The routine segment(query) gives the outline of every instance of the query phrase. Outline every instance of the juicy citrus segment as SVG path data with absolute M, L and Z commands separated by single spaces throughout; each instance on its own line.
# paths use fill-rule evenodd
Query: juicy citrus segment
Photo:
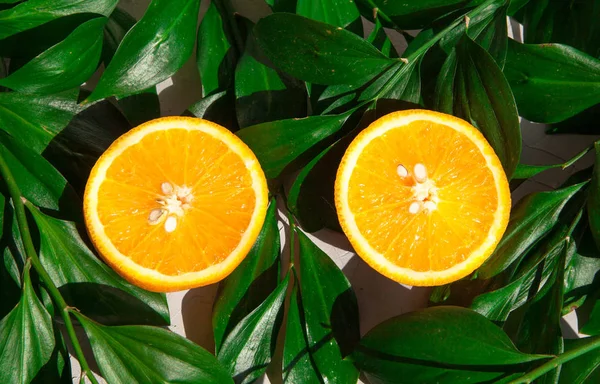
M 478 267 L 491 253 L 500 239 L 507 225 L 510 207 L 510 196 L 507 180 L 499 160 L 480 132 L 462 120 L 448 115 L 422 110 L 409 110 L 390 114 L 374 122 L 355 139 L 346 151 L 337 174 L 335 195 L 338 214 L 343 229 L 359 255 L 381 273 L 399 282 L 414 285 L 433 285 L 446 283 L 464 277 Z
M 255 156 L 243 142 L 224 128 L 201 119 L 178 117 L 169 117 L 151 121 L 136 128 L 119 138 L 100 158 L 91 173 L 84 199 L 85 220 L 93 243 L 105 261 L 130 281 L 147 289 L 158 291 L 172 291 L 214 283 L 227 275 L 241 262 L 257 237 L 264 220 L 268 200 L 266 180 Z

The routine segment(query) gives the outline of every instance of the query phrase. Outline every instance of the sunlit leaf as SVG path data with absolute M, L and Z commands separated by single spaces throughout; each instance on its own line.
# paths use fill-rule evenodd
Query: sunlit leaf
M 52 327 L 51 317 L 35 294 L 27 269 L 24 276 L 23 292 L 20 300 L 16 307 L 5 317 L 0 322 L 0 383 L 28 383 L 33 379 L 45 363 L 50 359 L 55 343 Z
M 96 70 L 100 59 L 102 44 L 103 28 L 107 20 L 103 16 L 86 22 L 77 27 L 66 39 L 45 51 L 17 70 L 4 79 L 0 79 L 0 85 L 25 93 L 51 94 L 78 87 L 88 79 Z
M 117 275 L 114 271 L 96 257 L 82 240 L 74 223 L 53 218 L 43 213 L 29 203 L 25 203 L 39 230 L 40 244 L 39 249 L 40 261 L 68 303 L 87 315 L 104 323 L 117 324 L 148 324 L 167 325 L 169 321 L 169 313 L 165 296 L 161 294 L 149 292 L 130 284 Z
M 88 101 L 93 101 L 112 96 L 120 98 L 141 92 L 170 77 L 182 66 L 192 53 L 195 39 L 199 1 L 195 0 L 153 0 L 148 7 L 147 11 L 137 24 L 127 33 L 99 81 Z
M 219 353 L 222 344 L 229 333 L 244 318 L 261 305 L 278 285 L 280 269 L 280 240 L 277 219 L 277 207 L 276 200 L 272 199 L 266 214 L 265 222 L 261 231 L 249 253 L 239 266 L 224 280 L 220 284 L 218 292 L 213 309 L 213 328 L 216 352 Z
M 80 314 L 74 313 L 83 327 L 90 341 L 91 347 L 103 377 L 111 384 L 148 383 L 194 383 L 221 384 L 234 383 L 229 375 L 212 354 L 187 339 L 172 332 L 158 327 L 144 326 L 106 326 L 99 324 Z

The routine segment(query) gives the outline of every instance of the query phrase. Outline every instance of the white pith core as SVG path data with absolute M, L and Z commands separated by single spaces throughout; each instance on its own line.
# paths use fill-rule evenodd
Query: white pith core
M 162 195 L 156 201 L 159 206 L 151 211 L 148 218 L 148 223 L 151 225 L 163 224 L 165 231 L 169 233 L 175 231 L 177 227 L 178 219 L 184 216 L 185 212 L 190 208 L 193 200 L 193 196 L 191 188 L 185 186 L 174 186 L 168 182 L 162 182 L 161 187 Z
M 428 177 L 427 169 L 423 164 L 418 163 L 414 166 L 412 175 L 403 164 L 397 166 L 397 174 L 402 178 L 409 178 L 414 183 L 412 187 L 412 199 L 408 209 L 411 214 L 416 214 L 424 210 L 429 212 L 435 210 L 439 201 L 439 199 L 434 181 Z

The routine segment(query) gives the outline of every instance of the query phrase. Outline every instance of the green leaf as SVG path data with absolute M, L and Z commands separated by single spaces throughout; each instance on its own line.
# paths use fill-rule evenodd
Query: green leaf
M 363 83 L 381 72 L 396 61 L 386 57 L 372 45 L 353 33 L 343 29 L 296 15 L 284 13 L 276 13 L 260 20 L 255 28 L 255 33 L 264 52 L 273 63 L 277 67 L 297 78 L 313 83 L 329 85 L 334 84 L 352 84 Z
M 562 1 L 532 0 L 523 9 L 523 31 L 525 43 L 561 43 L 583 51 L 595 57 L 600 57 L 600 30 L 597 21 L 600 16 L 600 1 L 596 0 L 566 2 Z
M 42 152 L 56 135 L 60 132 L 81 109 L 76 103 L 76 91 L 67 91 L 59 94 L 46 96 L 35 96 L 12 92 L 0 93 L 0 128 L 15 137 L 20 142 L 38 153 Z
M 362 36 L 362 24 L 359 12 L 353 1 L 343 0 L 297 0 L 296 14 L 314 20 L 329 24 L 337 27 L 346 28 Z
M 588 147 L 576 155 L 572 158 L 561 164 L 543 165 L 534 165 L 518 164 L 516 169 L 513 175 L 513 179 L 527 179 L 532 177 L 547 170 L 557 168 L 565 169 L 569 167 L 586 155 L 593 147 Z
M 353 111 L 349 113 L 335 115 L 313 116 L 300 119 L 289 119 L 259 124 L 241 130 L 236 134 L 254 151 L 268 179 L 277 177 L 295 160 L 315 146 L 325 141 L 340 130 Z
M 299 244 L 299 256 L 300 288 L 307 340 L 309 348 L 319 344 L 319 348 L 311 353 L 314 360 L 325 381 L 341 376 L 354 377 L 354 367 L 350 368 L 342 358 L 350 353 L 360 339 L 359 321 L 357 300 L 350 284 L 342 272 L 328 255 L 318 247 L 301 231 L 296 228 Z
M 600 248 L 600 171 L 600 141 L 595 142 L 595 160 L 594 171 L 590 187 L 587 206 L 589 223 L 590 229 L 598 247 Z
M 112 384 L 129 383 L 200 383 L 215 384 L 234 383 L 227 372 L 219 363 L 214 356 L 199 346 L 181 336 L 162 328 L 146 326 L 103 326 L 76 312 L 72 312 L 77 318 L 83 327 L 90 341 L 91 347 L 101 372 L 106 381 Z
M 119 0 L 88 0 L 70 1 L 66 3 L 64 0 L 28 0 L 10 9 L 0 11 L 0 40 L 23 31 L 25 31 L 59 18 L 71 15 L 88 13 L 101 15 L 108 17 L 116 6 Z
M 577 308 L 593 293 L 595 286 L 594 282 L 600 270 L 600 253 L 593 239 L 586 220 L 580 225 L 584 228 L 581 235 L 573 235 L 576 243 L 576 250 L 568 264 L 565 274 L 565 302 L 563 308 L 563 313 L 566 314 Z
M 5 78 L 0 80 L 0 84 L 17 91 L 29 93 L 48 94 L 56 93 L 80 86 L 95 72 L 100 59 L 102 44 L 102 33 L 104 25 L 107 19 L 103 17 L 99 17 L 86 22 L 77 27 L 66 39 L 50 48 Z
M 21 295 L 21 273 L 14 256 L 12 255 L 11 248 L 15 250 L 14 240 L 12 236 L 12 224 L 13 214 L 11 206 L 6 204 L 6 200 L 3 194 L 0 194 L 0 249 L 2 253 L 0 260 L 0 320 L 9 313 L 18 302 Z
M 570 226 L 561 223 L 549 234 L 545 236 L 524 256 L 524 260 L 517 269 L 503 286 L 477 296 L 473 301 L 471 308 L 491 320 L 499 322 L 505 322 L 510 312 L 520 307 L 528 301 L 535 299 L 540 288 L 545 284 L 548 277 L 544 272 L 549 270 L 548 275 L 553 273 L 553 267 L 559 255 L 567 248 L 566 239 L 569 235 L 571 228 L 575 226 L 581 217 L 580 213 Z
M 393 1 L 381 0 L 357 0 L 363 15 L 371 21 L 375 15 L 385 21 L 384 25 L 388 27 L 398 27 L 402 29 L 420 29 L 430 25 L 433 21 L 454 11 L 461 9 L 469 3 L 469 0 L 423 0 L 419 1 L 405 0 L 397 0 Z M 374 8 L 378 9 L 375 12 Z
M 354 361 L 372 383 L 471 383 L 494 382 L 512 373 L 527 371 L 528 363 L 550 356 L 525 354 L 517 350 L 507 335 L 499 328 L 484 317 L 468 309 L 457 307 L 448 307 L 440 306 L 409 313 L 388 320 L 380 324 L 366 334 L 353 354 Z
M 299 282 L 295 281 L 289 306 L 283 356 L 283 383 L 309 382 L 356 383 L 359 372 L 348 359 L 342 359 L 341 351 L 334 337 L 333 320 L 329 318 L 329 314 L 325 314 L 311 303 L 305 303 L 305 299 L 298 287 Z M 325 322 L 316 325 L 309 317 L 309 313 L 313 319 L 320 318 Z M 314 293 L 306 292 L 310 295 L 314 297 Z M 332 312 L 331 316 L 335 316 Z
M 359 101 L 369 100 L 384 99 L 402 100 L 416 104 L 420 102 L 421 96 L 421 87 L 420 68 L 421 60 L 420 58 L 408 63 L 398 63 L 391 67 L 367 87 L 359 96 Z
M 521 350 L 530 353 L 548 354 L 557 355 L 563 353 L 564 346 L 560 326 L 560 322 L 562 317 L 563 299 L 564 273 L 565 264 L 569 247 L 567 243 L 562 252 L 557 264 L 554 268 L 549 284 L 552 284 L 545 294 L 537 298 L 526 307 L 524 315 L 518 330 L 517 340 L 517 344 Z M 557 383 L 561 368 L 559 367 L 538 378 L 539 383 Z
M 468 26 L 464 22 L 447 32 L 441 39 L 439 44 L 443 51 L 449 55 L 465 33 L 473 40 L 489 52 L 500 68 L 503 68 L 506 59 L 507 45 L 507 24 L 506 17 L 508 2 L 503 0 L 494 1 L 483 7 L 476 12 L 471 13 Z
M 118 104 L 132 126 L 136 126 L 149 120 L 160 117 L 160 105 L 156 89 L 154 86 L 141 92 L 118 100 Z M 102 54 L 102 60 L 106 67 L 110 63 L 121 42 L 130 29 L 135 25 L 136 21 L 132 16 L 120 8 L 116 8 L 110 16 L 104 30 L 104 38 Z
M 220 2 L 211 2 L 201 22 L 198 32 L 196 61 L 202 84 L 202 94 L 204 98 L 229 89 L 233 84 L 234 74 L 239 53 L 234 44 L 234 40 L 232 34 L 217 5 Z
M 441 70 L 436 88 L 435 108 L 442 112 L 452 114 L 469 122 L 482 132 L 498 156 L 509 179 L 517 166 L 521 151 L 521 134 L 517 110 L 509 85 L 495 61 L 483 48 L 464 35 L 456 47 L 456 51 L 449 55 Z
M 559 219 L 559 215 L 565 205 L 586 183 L 586 182 L 553 191 L 534 193 L 519 201 L 512 210 L 508 226 L 494 253 L 489 258 L 477 271 L 477 277 L 485 279 L 492 277 L 503 271 L 514 262 L 522 258 L 530 248 L 536 244 L 540 239 L 552 229 Z
M 289 272 L 286 277 L 268 297 L 258 307 L 239 322 L 224 341 L 218 355 L 219 361 L 226 367 L 236 383 L 251 383 L 257 380 L 266 370 L 272 359 L 276 346 L 277 338 L 283 317 L 283 306 L 289 281 Z
M 61 174 L 55 169 L 42 157 L 4 132 L 0 132 L 0 152 L 13 173 L 15 179 L 24 197 L 36 205 L 48 210 L 59 212 L 62 216 L 78 220 L 81 216 L 81 203 L 79 198 Z
M 597 368 L 600 367 L 600 354 L 591 352 L 588 352 L 563 364 L 561 370 L 559 384 L 575 384 L 594 383 L 600 381 L 600 370 Z M 585 338 L 581 339 L 577 339 L 565 340 L 564 352 L 568 352 L 578 348 L 581 348 L 588 344 L 596 341 L 596 338 Z
M 146 324 L 169 325 L 169 314 L 165 295 L 149 292 L 128 283 L 95 256 L 82 239 L 75 224 L 71 222 L 59 220 L 44 214 L 30 203 L 25 203 L 39 230 L 40 243 L 39 247 L 40 261 L 69 304 L 91 317 L 104 323 L 119 324 Z
M 272 199 L 268 209 L 263 227 L 252 248 L 240 265 L 224 280 L 220 284 L 218 292 L 213 309 L 213 328 L 216 353 L 220 353 L 221 345 L 231 330 L 266 300 L 271 293 L 278 285 L 280 270 L 280 239 L 277 218 L 277 207 L 276 200 Z
M 195 0 L 153 0 L 142 18 L 127 34 L 124 38 L 93 92 L 87 101 L 93 101 L 112 96 L 120 98 L 141 92 L 172 76 L 187 60 L 192 53 L 195 39 L 199 1 Z
M 265 0 L 265 1 L 273 11 L 274 12 L 283 12 L 294 13 L 296 10 L 296 6 L 297 0 Z
M 72 384 L 73 382 L 69 353 L 63 336 L 60 329 L 54 326 L 53 333 L 54 331 L 55 347 L 49 360 L 38 373 L 32 382 L 34 384 Z M 42 291 L 43 302 L 50 300 L 50 316 L 54 318 L 53 308 L 49 296 L 43 288 Z
M 124 10 L 117 6 L 110 15 L 105 25 L 103 33 L 102 56 L 102 60 L 106 66 L 109 64 L 117 50 L 119 45 L 127 33 L 136 23 L 136 19 Z
M 297 84 L 277 73 L 277 71 L 267 66 L 259 61 L 259 51 L 252 33 L 250 32 L 245 50 L 238 63 L 235 72 L 235 89 L 236 103 L 235 108 L 239 125 L 242 128 L 265 122 L 306 116 L 307 110 L 307 99 L 304 85 Z
M 51 317 L 35 294 L 30 280 L 28 266 L 24 274 L 23 292 L 20 300 L 16 307 L 5 317 L 0 322 L 0 382 L 7 383 L 29 383 L 46 362 L 50 359 L 55 343 L 52 327 Z
M 530 120 L 543 123 L 555 123 L 566 119 L 600 102 L 600 61 L 571 47 L 559 44 L 543 44 L 539 45 L 523 44 L 509 40 L 506 64 L 504 72 L 511 86 L 516 100 L 520 115 Z

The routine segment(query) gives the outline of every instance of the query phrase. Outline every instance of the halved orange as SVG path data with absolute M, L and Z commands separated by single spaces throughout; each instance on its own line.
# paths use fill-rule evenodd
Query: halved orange
M 95 164 L 86 187 L 84 199 L 84 218 L 92 242 L 104 260 L 128 281 L 149 290 L 165 292 L 186 289 L 214 283 L 226 277 L 244 258 L 257 238 L 265 218 L 268 201 L 268 191 L 265 177 L 255 156 L 242 141 L 223 127 L 202 119 L 183 117 L 166 117 L 147 122 L 128 132 L 114 142 Z
M 408 110 L 389 114 L 374 122 L 355 138 L 345 153 L 337 174 L 335 186 L 335 201 L 340 224 L 357 253 L 372 267 L 384 275 L 398 282 L 410 285 L 431 286 L 453 282 L 471 273 L 485 261 L 496 247 L 507 226 L 511 203 L 508 182 L 500 161 L 481 133 L 465 121 L 449 115 L 425 110 Z

